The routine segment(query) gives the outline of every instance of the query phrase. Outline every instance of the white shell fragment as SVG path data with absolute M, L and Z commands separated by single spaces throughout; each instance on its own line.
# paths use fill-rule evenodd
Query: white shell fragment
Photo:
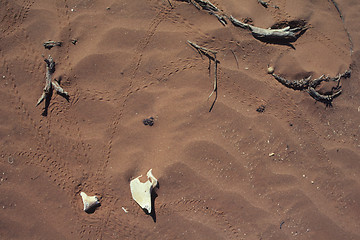
M 86 193 L 82 192 L 80 194 L 82 198 L 84 206 L 84 209 L 82 209 L 86 212 L 98 205 L 100 204 L 99 199 L 95 196 L 88 196 Z
M 140 176 L 130 181 L 130 188 L 133 199 L 140 205 L 140 207 L 147 210 L 148 214 L 150 214 L 152 210 L 151 201 L 151 192 L 154 187 L 157 186 L 158 181 L 157 180 L 153 175 L 152 173 L 152 169 L 150 169 L 147 173 L 148 180 L 144 183 L 140 182 L 139 178 L 142 176 Z

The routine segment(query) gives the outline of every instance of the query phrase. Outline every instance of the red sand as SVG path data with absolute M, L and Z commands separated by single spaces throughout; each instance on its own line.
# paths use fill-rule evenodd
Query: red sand
M 54 1 L 2 0 L 0 4 L 0 85 L 0 141 L 1 147 L 0 170 L 0 239 L 327 239 L 360 239 L 360 144 L 359 139 L 360 117 L 359 47 L 360 41 L 360 3 L 355 0 L 339 0 L 338 5 L 345 19 L 345 26 L 352 38 L 355 50 L 350 56 L 350 43 L 338 12 L 331 1 L 272 0 L 279 8 L 264 8 L 255 0 L 222 0 L 212 1 L 219 9 L 240 19 L 251 18 L 254 25 L 266 28 L 281 20 L 305 19 L 311 27 L 293 45 L 295 49 L 284 45 L 267 44 L 256 39 L 247 31 L 228 24 L 224 28 L 215 17 L 185 2 L 171 1 L 173 10 L 167 0 L 125 1 L 105 0 L 74 0 Z M 342 80 L 342 92 L 330 108 L 310 97 L 307 93 L 286 88 L 265 72 L 268 65 L 273 65 L 277 74 L 293 79 L 312 74 L 315 78 L 325 73 L 334 76 L 352 67 L 352 78 Z M 155 201 L 156 223 L 132 200 L 129 185 L 131 179 L 145 173 L 151 167 L 160 184 Z M 52 56 L 57 64 L 54 78 L 62 78 L 61 85 L 70 95 L 70 102 L 56 94 L 52 96 L 47 116 L 41 116 L 44 104 L 34 107 L 45 85 L 45 65 L 42 54 Z M 218 52 L 219 95 L 213 109 L 209 112 L 213 98 L 206 101 L 212 90 L 213 71 L 208 75 L 208 59 L 200 57 L 187 43 L 187 39 Z M 83 213 L 80 191 L 101 197 L 101 206 L 92 214 Z M 48 40 L 63 41 L 63 46 L 45 50 L 41 43 Z M 141 120 L 151 116 L 155 118 L 154 126 L 144 126 Z M 262 114 L 255 111 L 261 104 L 266 107 Z M 74 46 L 70 39 L 78 39 Z M 238 57 L 238 68 L 233 53 Z

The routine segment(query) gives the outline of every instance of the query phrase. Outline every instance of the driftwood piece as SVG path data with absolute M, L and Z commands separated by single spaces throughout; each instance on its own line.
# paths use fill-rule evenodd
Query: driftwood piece
M 53 47 L 58 46 L 62 46 L 62 42 L 50 41 L 46 41 L 48 42 L 44 42 L 44 44 L 43 44 L 46 49 L 51 49 Z
M 300 33 L 304 31 L 309 27 L 306 26 L 293 28 L 289 26 L 279 29 L 266 29 L 258 27 L 253 26 L 249 24 L 244 23 L 238 20 L 232 16 L 229 17 L 229 19 L 232 23 L 234 26 L 244 28 L 242 29 L 247 29 L 251 31 L 254 37 L 262 39 L 275 40 L 287 40 L 291 41 L 296 40 L 299 36 Z
M 208 57 L 209 61 L 209 70 L 210 72 L 210 67 L 211 61 L 214 61 L 215 64 L 214 69 L 214 85 L 213 90 L 209 96 L 208 99 L 215 93 L 215 98 L 213 102 L 209 111 L 209 113 L 212 109 L 217 99 L 217 80 L 218 82 L 217 75 L 217 66 L 219 62 L 216 57 L 217 52 L 198 45 L 188 40 L 187 42 L 196 50 L 197 50 L 199 54 Z
M 59 84 L 59 83 L 56 79 L 52 80 L 52 75 L 55 71 L 55 63 L 52 57 L 49 55 L 48 59 L 43 59 L 46 63 L 46 81 L 45 86 L 43 90 L 43 92 L 41 96 L 38 100 L 36 106 L 37 106 L 46 99 L 45 109 L 44 113 L 46 113 L 46 109 L 51 98 L 53 89 L 59 94 L 63 96 L 68 100 L 69 96 L 67 92 L 63 90 L 63 89 Z
M 211 2 L 202 0 L 178 0 L 180 1 L 187 2 L 194 5 L 198 10 L 202 10 L 206 11 L 210 14 L 216 16 L 219 21 L 225 26 L 227 23 L 226 19 L 230 20 L 234 26 L 243 28 L 251 31 L 254 37 L 264 41 L 267 41 L 275 43 L 280 42 L 286 42 L 288 43 L 296 40 L 300 35 L 306 31 L 308 27 L 306 24 L 297 26 L 292 24 L 289 24 L 281 28 L 276 25 L 271 28 L 267 29 L 256 27 L 238 20 L 232 16 L 228 16 L 220 10 L 214 5 Z M 257 1 L 264 6 L 270 6 L 267 2 L 259 0 Z M 300 23 L 305 23 L 305 21 L 297 21 Z M 277 6 L 273 6 L 274 8 L 278 8 Z
M 346 70 L 343 74 L 339 74 L 335 77 L 331 77 L 323 75 L 315 79 L 311 79 L 311 76 L 298 80 L 288 80 L 268 70 L 268 73 L 272 75 L 274 78 L 287 87 L 296 90 L 304 90 L 313 98 L 317 101 L 324 102 L 327 106 L 331 106 L 333 99 L 340 95 L 342 91 L 341 89 L 340 82 L 342 78 L 349 78 L 351 75 L 351 70 Z M 337 86 L 332 88 L 331 93 L 327 94 L 322 94 L 317 91 L 316 87 L 320 85 L 323 81 L 327 82 L 331 81 L 338 82 Z

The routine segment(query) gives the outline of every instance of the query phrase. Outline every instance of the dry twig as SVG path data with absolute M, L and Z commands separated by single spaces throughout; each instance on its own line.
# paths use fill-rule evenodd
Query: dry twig
M 232 49 L 231 51 L 236 61 L 237 67 L 239 70 L 239 66 L 238 59 L 234 51 Z
M 214 15 L 219 21 L 219 22 L 225 26 L 227 23 L 225 17 L 225 15 L 221 13 L 221 11 L 214 5 L 211 2 L 202 0 L 181 0 L 192 4 L 199 10 L 202 10 L 207 11 L 210 15 Z
M 211 61 L 214 61 L 215 65 L 214 70 L 214 85 L 213 90 L 209 96 L 208 99 L 215 93 L 215 98 L 209 111 L 211 111 L 217 99 L 217 80 L 218 82 L 217 75 L 217 64 L 220 63 L 217 59 L 216 56 L 217 52 L 198 45 L 188 40 L 187 42 L 195 49 L 197 50 L 199 54 L 208 57 L 209 61 L 209 71 L 210 69 L 210 65 Z

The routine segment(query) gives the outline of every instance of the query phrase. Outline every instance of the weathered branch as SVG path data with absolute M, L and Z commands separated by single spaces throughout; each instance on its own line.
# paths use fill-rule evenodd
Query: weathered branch
M 308 88 L 310 80 L 311 80 L 311 76 L 298 80 L 288 80 L 282 77 L 277 75 L 274 73 L 272 73 L 272 76 L 281 83 L 286 86 L 286 87 L 291 88 L 295 90 L 303 90 Z
M 341 88 L 340 83 L 341 78 L 349 78 L 351 75 L 351 70 L 346 70 L 343 74 L 339 74 L 335 77 L 331 77 L 323 75 L 316 79 L 311 80 L 311 76 L 298 80 L 288 80 L 273 73 L 273 69 L 267 71 L 271 74 L 274 78 L 287 87 L 296 90 L 306 90 L 307 93 L 317 101 L 324 102 L 327 106 L 331 106 L 332 100 L 341 94 L 342 90 L 338 90 Z M 315 88 L 320 85 L 324 81 L 328 82 L 331 81 L 338 82 L 338 86 L 333 88 L 330 94 L 322 94 L 318 92 Z
M 46 49 L 50 49 L 55 46 L 62 46 L 62 42 L 50 41 L 48 41 L 43 44 Z
M 68 93 L 62 89 L 57 81 L 52 81 L 52 75 L 55 71 L 55 63 L 52 57 L 49 55 L 48 59 L 44 59 L 44 60 L 46 63 L 46 83 L 41 96 L 38 100 L 36 106 L 37 106 L 42 102 L 45 100 L 50 100 L 52 94 L 52 90 L 55 89 L 56 92 L 57 90 L 57 93 L 62 95 L 66 97 L 68 100 L 69 96 Z
M 236 19 L 232 16 L 231 16 L 227 18 L 233 23 L 234 26 L 239 27 L 250 30 L 254 36 L 254 37 L 262 39 L 275 40 L 296 40 L 299 36 L 299 34 L 307 29 L 307 26 L 298 27 L 292 28 L 289 26 L 279 29 L 266 29 L 253 26 L 249 24 L 244 23 Z
M 66 95 L 64 96 L 69 97 L 68 93 L 61 88 L 61 87 L 57 81 L 55 80 L 56 81 L 52 81 L 52 85 L 55 90 L 59 94 Z
M 331 106 L 332 104 L 333 99 L 340 95 L 342 91 L 343 90 L 340 90 L 334 93 L 325 95 L 321 94 L 312 87 L 309 87 L 307 91 L 311 97 L 312 97 L 317 101 L 318 101 L 325 103 L 327 106 Z

